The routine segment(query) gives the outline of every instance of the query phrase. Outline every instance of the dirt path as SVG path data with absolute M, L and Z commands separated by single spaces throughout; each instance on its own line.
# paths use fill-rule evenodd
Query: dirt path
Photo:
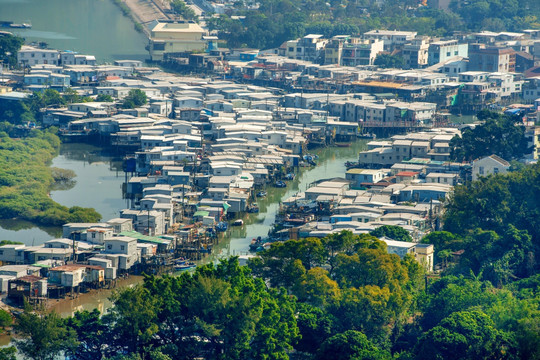
M 148 26 L 152 21 L 162 19 L 169 19 L 169 17 L 164 11 L 169 8 L 169 0 L 123 0 L 124 4 L 129 7 L 135 20 L 143 25 L 146 34 L 149 35 L 150 31 L 148 30 Z

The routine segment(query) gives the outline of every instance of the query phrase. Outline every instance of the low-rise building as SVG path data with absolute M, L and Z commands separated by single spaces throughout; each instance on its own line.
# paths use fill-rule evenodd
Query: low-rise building
M 473 180 L 478 180 L 479 177 L 483 177 L 488 176 L 492 174 L 502 174 L 507 173 L 510 167 L 510 163 L 496 155 L 492 155 L 473 161 L 472 172 L 472 176 Z
M 177 53 L 186 53 L 196 51 L 204 51 L 207 42 L 202 39 L 205 32 L 198 23 L 183 21 L 185 22 L 158 22 L 151 31 L 149 48 L 152 61 L 159 61 L 163 60 L 165 56 Z

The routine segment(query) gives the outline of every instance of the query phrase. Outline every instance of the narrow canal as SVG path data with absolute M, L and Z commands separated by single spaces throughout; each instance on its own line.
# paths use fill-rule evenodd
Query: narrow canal
M 290 197 L 300 191 L 304 191 L 312 182 L 322 179 L 345 176 L 345 161 L 357 161 L 358 152 L 365 149 L 367 141 L 363 140 L 358 140 L 349 147 L 345 148 L 330 147 L 312 151 L 319 156 L 317 167 L 303 168 L 294 181 L 289 182 L 287 188 L 280 189 L 272 187 L 267 188 L 268 195 L 264 198 L 257 201 L 261 211 L 257 214 L 247 214 L 244 218 L 245 226 L 232 228 L 216 248 L 214 254 L 204 259 L 204 263 L 214 261 L 222 257 L 247 253 L 249 244 L 254 237 L 267 235 L 274 222 L 276 213 L 279 207 L 279 202 Z M 87 171 L 88 159 L 81 158 L 76 154 L 83 154 L 85 145 L 77 144 L 68 144 L 63 146 L 62 154 L 69 160 L 62 160 L 63 164 L 68 166 L 79 175 L 84 173 L 86 177 L 84 180 L 85 184 L 105 183 L 110 188 L 105 191 L 98 186 L 89 186 L 85 185 L 81 188 L 86 192 L 81 199 L 86 199 L 84 206 L 92 206 L 92 201 L 98 208 L 102 209 L 103 204 L 110 204 L 112 214 L 125 207 L 125 202 L 121 198 L 120 185 L 124 176 L 116 171 L 115 161 L 109 162 L 109 166 L 101 164 L 98 171 Z M 91 310 L 95 308 L 103 311 L 110 307 L 110 291 L 103 290 L 82 295 L 76 299 L 60 301 L 53 305 L 54 309 L 63 316 L 68 316 L 79 310 Z M 55 194 L 55 200 L 67 205 L 64 201 L 76 201 L 80 191 L 74 188 L 68 191 L 73 193 L 69 196 Z M 120 285 L 127 286 L 141 281 L 141 277 L 133 276 L 125 280 Z
M 91 207 L 95 209 L 101 214 L 104 221 L 119 216 L 120 210 L 125 208 L 129 205 L 122 198 L 121 188 L 124 181 L 121 159 L 95 146 L 84 144 L 63 144 L 60 150 L 60 154 L 54 159 L 51 166 L 72 170 L 76 173 L 75 185 L 68 189 L 52 191 L 51 196 L 54 201 L 66 206 L 75 206 Z M 318 166 L 311 168 L 304 168 L 294 181 L 290 181 L 287 188 L 281 189 L 269 187 L 267 197 L 257 200 L 261 212 L 257 214 L 248 214 L 244 217 L 245 227 L 231 227 L 228 234 L 229 242 L 226 238 L 217 248 L 214 257 L 236 255 L 245 253 L 252 237 L 265 236 L 271 228 L 280 202 L 299 191 L 304 191 L 309 184 L 316 180 L 345 175 L 344 161 L 356 161 L 358 152 L 365 147 L 366 141 L 359 140 L 347 148 L 324 148 L 313 152 L 319 156 Z M 61 237 L 61 227 L 38 227 L 29 222 L 17 220 L 0 220 L 0 240 L 20 241 L 28 245 L 39 245 L 50 239 Z

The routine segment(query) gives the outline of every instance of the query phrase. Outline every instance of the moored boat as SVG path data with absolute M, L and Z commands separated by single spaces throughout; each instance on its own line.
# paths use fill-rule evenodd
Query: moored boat
M 221 232 L 225 232 L 228 228 L 228 223 L 226 222 L 219 222 L 216 226 L 216 231 Z
M 295 176 L 295 174 L 293 173 L 289 173 L 285 175 L 284 179 L 287 180 L 294 180 Z
M 196 264 L 192 262 L 186 262 L 182 264 L 178 264 L 174 266 L 175 271 L 182 271 L 194 268 L 196 267 Z
M 254 203 L 250 205 L 249 205 L 247 209 L 248 212 L 251 213 L 257 213 L 259 212 L 259 208 L 258 204 Z

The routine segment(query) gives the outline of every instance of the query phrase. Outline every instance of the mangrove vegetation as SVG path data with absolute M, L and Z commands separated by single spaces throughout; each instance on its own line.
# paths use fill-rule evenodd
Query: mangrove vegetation
M 27 137 L 21 138 L 10 137 L 9 133 L 12 133 L 13 126 L 4 122 L 0 127 L 0 219 L 7 219 L 15 218 L 30 221 L 36 224 L 60 226 L 68 222 L 95 222 L 100 220 L 101 216 L 94 209 L 84 208 L 76 206 L 69 208 L 54 202 L 48 195 L 50 190 L 56 185 L 72 182 L 74 174 L 68 171 L 49 168 L 51 161 L 58 153 L 60 142 L 54 127 L 46 130 L 31 129 Z

